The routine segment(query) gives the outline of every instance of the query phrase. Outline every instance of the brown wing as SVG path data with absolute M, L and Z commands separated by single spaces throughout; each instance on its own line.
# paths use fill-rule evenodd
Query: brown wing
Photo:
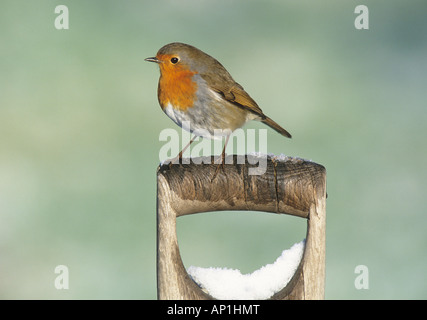
M 260 108 L 257 104 L 249 95 L 243 88 L 241 85 L 234 81 L 228 73 L 224 70 L 226 73 L 219 74 L 222 72 L 213 75 L 211 74 L 204 74 L 200 75 L 210 84 L 211 89 L 221 94 L 224 98 L 226 100 L 233 103 L 237 106 L 248 110 L 258 115 L 263 119 L 266 117 Z
M 213 77 L 206 75 L 202 76 L 210 85 L 213 90 L 219 93 L 223 96 L 225 100 L 230 101 L 238 107 L 246 109 L 252 112 L 260 117 L 260 121 L 269 126 L 281 134 L 286 137 L 291 138 L 291 134 L 286 130 L 279 125 L 270 118 L 265 115 L 256 103 L 246 92 L 241 85 L 235 82 L 228 73 L 223 75 L 222 79 L 218 74 Z M 226 83 L 232 83 L 232 86 L 227 86 Z

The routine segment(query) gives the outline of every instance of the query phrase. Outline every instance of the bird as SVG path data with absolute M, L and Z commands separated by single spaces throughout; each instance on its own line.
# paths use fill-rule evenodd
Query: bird
M 224 164 L 226 146 L 233 131 L 241 127 L 248 121 L 255 120 L 262 122 L 287 138 L 291 138 L 291 134 L 269 117 L 265 115 L 261 109 L 240 84 L 235 81 L 223 65 L 216 59 L 192 45 L 178 42 L 174 42 L 165 45 L 158 50 L 156 56 L 147 58 L 144 60 L 158 64 L 160 71 L 160 76 L 158 84 L 158 101 L 164 113 L 178 125 L 195 135 L 186 146 L 171 163 L 181 160 L 184 152 L 198 136 L 211 139 L 226 139 L 221 156 L 222 164 Z

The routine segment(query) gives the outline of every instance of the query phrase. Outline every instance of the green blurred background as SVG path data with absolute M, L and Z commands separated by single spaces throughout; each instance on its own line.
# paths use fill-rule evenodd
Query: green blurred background
M 159 109 L 156 92 L 159 73 L 157 66 L 143 61 L 166 43 L 180 41 L 194 45 L 217 58 L 246 89 L 266 113 L 293 134 L 293 140 L 285 139 L 272 130 L 268 130 L 268 152 L 312 159 L 326 167 L 328 181 L 326 299 L 427 299 L 426 256 L 427 134 L 427 4 L 425 0 L 403 1 L 250 1 L 246 0 L 116 1 L 46 1 L 0 0 L 0 299 L 156 299 L 156 168 L 158 164 L 159 132 L 166 128 L 178 128 Z M 304 238 L 306 225 L 304 219 L 261 213 L 222 212 L 178 218 L 178 236 L 185 265 L 231 267 L 248 273 L 275 260 L 283 250 Z M 369 7 L 369 30 L 356 30 L 354 9 L 359 3 Z M 55 30 L 55 6 L 68 5 L 70 30 Z M 54 286 L 56 265 L 66 265 L 69 269 L 69 290 L 57 290 Z M 369 290 L 357 290 L 354 285 L 356 265 L 366 265 L 369 270 Z M 265 128 L 262 124 L 250 123 L 245 128 Z

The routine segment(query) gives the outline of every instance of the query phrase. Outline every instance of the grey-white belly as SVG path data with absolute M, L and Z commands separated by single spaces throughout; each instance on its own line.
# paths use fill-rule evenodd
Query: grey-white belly
M 238 107 L 225 100 L 217 93 L 209 89 L 210 96 L 199 98 L 193 107 L 187 108 L 186 111 L 173 108 L 171 104 L 167 105 L 164 111 L 175 123 L 184 129 L 198 136 L 213 139 L 219 139 L 228 135 L 236 129 L 241 127 L 248 121 L 257 118 L 257 116 L 246 110 Z

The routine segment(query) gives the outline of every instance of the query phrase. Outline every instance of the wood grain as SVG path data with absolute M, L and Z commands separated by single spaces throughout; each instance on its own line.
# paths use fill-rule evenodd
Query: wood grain
M 293 278 L 287 286 L 273 296 L 272 299 L 322 299 L 324 295 L 325 254 L 326 194 L 326 171 L 323 165 L 297 158 L 268 156 L 265 160 L 265 173 L 253 176 L 253 169 L 260 165 L 260 157 L 248 155 L 243 158 L 235 155 L 226 158 L 226 164 L 218 169 L 218 164 L 211 164 L 214 159 L 206 158 L 185 159 L 189 164 L 160 165 L 157 169 L 157 282 L 159 299 L 213 299 L 210 295 L 202 291 L 194 281 L 188 276 L 180 256 L 176 232 L 176 218 L 183 215 L 228 210 L 259 211 L 293 215 L 307 219 L 307 234 L 304 255 L 299 267 Z

